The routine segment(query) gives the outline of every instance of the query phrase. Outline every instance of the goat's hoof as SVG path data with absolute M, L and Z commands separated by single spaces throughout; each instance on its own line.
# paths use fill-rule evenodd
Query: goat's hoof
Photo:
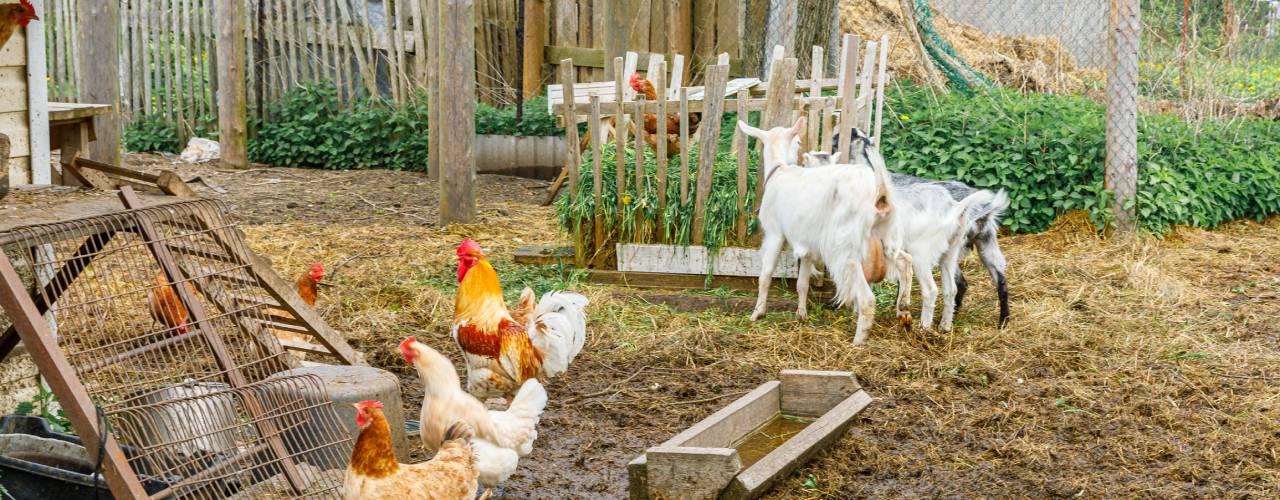
M 801 321 L 807 321 L 808 319 L 807 311 L 797 311 L 796 314 L 797 318 Z
M 761 311 L 754 311 L 750 317 L 751 321 L 757 321 L 765 314 Z
M 907 314 L 908 315 L 899 315 L 899 324 L 902 329 L 906 331 L 911 331 L 913 324 L 913 319 L 911 315 Z

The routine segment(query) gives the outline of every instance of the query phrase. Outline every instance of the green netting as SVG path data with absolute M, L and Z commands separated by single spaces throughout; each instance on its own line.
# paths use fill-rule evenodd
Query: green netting
M 991 81 L 984 75 L 973 68 L 964 61 L 949 43 L 944 40 L 937 31 L 933 22 L 933 10 L 931 6 L 931 0 L 916 0 L 914 7 L 917 25 L 925 49 L 940 71 L 948 80 L 950 87 L 966 95 L 973 95 L 977 86 L 984 89 L 993 87 Z

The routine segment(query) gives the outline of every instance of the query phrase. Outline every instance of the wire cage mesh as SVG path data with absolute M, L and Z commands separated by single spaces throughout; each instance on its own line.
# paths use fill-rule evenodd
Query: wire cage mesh
M 21 227 L 0 234 L 0 243 L 75 373 L 43 375 L 78 377 L 93 404 L 100 408 L 129 463 L 149 492 L 181 498 L 224 498 L 264 489 L 279 492 L 251 497 L 287 498 L 337 495 L 351 442 L 318 377 L 271 377 L 290 368 L 289 359 L 271 328 L 288 320 L 253 269 L 252 254 L 221 203 L 199 199 L 50 224 Z

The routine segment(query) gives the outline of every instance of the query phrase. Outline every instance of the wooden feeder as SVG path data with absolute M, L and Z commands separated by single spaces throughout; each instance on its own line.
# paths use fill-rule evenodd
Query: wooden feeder
M 870 403 L 872 398 L 861 388 L 853 374 L 848 372 L 787 370 L 781 373 L 780 379 L 763 384 L 726 407 L 658 446 L 651 448 L 628 464 L 629 490 L 631 499 L 660 498 L 715 498 L 730 499 L 755 498 L 763 494 L 779 479 L 783 478 L 839 438 L 856 415 Z

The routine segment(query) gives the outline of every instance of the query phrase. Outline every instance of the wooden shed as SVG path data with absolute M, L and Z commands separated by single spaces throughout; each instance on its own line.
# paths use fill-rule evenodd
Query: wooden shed
M 0 175 L 8 186 L 31 184 L 47 184 L 51 183 L 47 118 L 47 89 L 45 81 L 45 71 L 43 36 L 43 23 L 34 20 L 24 29 L 18 28 L 0 50 L 0 133 L 8 136 L 10 143 L 10 156 L 7 167 Z M 0 0 L 0 4 L 17 3 L 18 0 Z M 35 0 L 38 9 L 43 1 Z

